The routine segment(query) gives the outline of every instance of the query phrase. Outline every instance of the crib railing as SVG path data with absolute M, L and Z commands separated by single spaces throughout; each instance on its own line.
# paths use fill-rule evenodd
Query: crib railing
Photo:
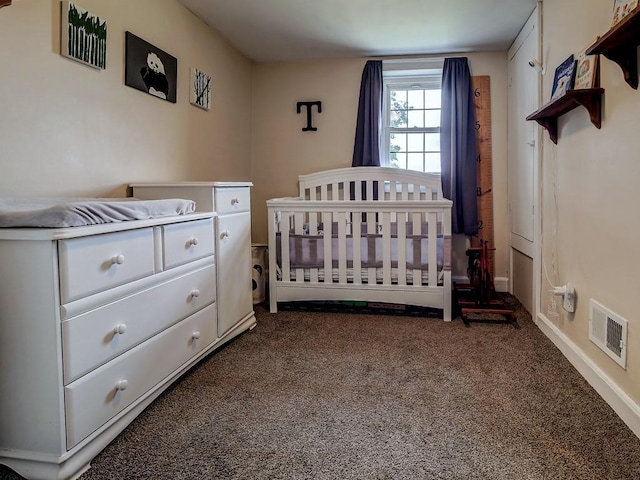
M 450 214 L 451 202 L 447 200 L 425 202 L 396 200 L 391 202 L 371 201 L 329 201 L 293 199 L 268 200 L 270 281 L 288 282 L 331 283 L 358 285 L 369 284 L 397 285 L 409 288 L 425 286 L 435 287 L 443 282 L 438 270 L 450 270 Z M 304 266 L 291 264 L 291 238 L 321 238 L 323 265 Z M 374 242 L 376 262 L 372 262 L 372 251 L 362 251 Z M 424 257 L 422 244 L 426 244 L 426 262 L 422 261 Z

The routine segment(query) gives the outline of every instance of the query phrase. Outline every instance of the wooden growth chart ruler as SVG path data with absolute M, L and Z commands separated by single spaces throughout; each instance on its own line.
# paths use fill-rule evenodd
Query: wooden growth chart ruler
M 489 248 L 495 248 L 494 237 L 494 226 L 492 180 L 492 154 L 490 76 L 472 76 L 472 86 L 474 94 L 474 99 L 476 123 L 476 136 L 478 153 L 477 164 L 478 185 L 477 193 L 479 224 L 479 233 L 471 238 L 471 247 L 480 247 L 480 240 L 488 242 Z M 489 255 L 489 269 L 491 278 L 495 278 L 495 266 L 494 255 Z

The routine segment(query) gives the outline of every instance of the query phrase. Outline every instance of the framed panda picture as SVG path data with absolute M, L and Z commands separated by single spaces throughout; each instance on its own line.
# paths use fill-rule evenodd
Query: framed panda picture
M 171 55 L 129 32 L 125 32 L 125 84 L 139 90 L 172 103 L 176 103 L 177 79 L 177 59 Z

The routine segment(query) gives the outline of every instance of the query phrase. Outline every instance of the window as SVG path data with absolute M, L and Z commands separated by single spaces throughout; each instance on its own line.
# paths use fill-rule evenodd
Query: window
M 441 99 L 441 69 L 431 70 L 393 70 L 384 72 L 383 123 L 381 135 L 381 147 L 382 165 L 425 172 L 440 173 L 440 121 Z

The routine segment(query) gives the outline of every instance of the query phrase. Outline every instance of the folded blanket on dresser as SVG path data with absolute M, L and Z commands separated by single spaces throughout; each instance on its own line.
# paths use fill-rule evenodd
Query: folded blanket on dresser
M 52 228 L 57 228 L 81 226 L 146 219 L 187 214 L 195 211 L 195 201 L 182 199 L 141 200 L 134 198 L 48 198 L 42 197 L 32 198 L 6 197 L 0 199 L 0 227 L 7 228 L 37 227 Z

